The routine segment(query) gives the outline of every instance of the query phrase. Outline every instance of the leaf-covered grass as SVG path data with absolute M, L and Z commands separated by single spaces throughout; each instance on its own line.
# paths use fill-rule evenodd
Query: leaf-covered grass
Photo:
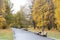
M 0 29 L 0 40 L 13 40 L 13 32 L 9 29 Z

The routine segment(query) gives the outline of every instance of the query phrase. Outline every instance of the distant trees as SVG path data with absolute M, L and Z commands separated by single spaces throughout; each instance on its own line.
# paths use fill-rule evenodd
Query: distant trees
M 23 9 L 22 9 L 16 13 L 15 17 L 16 21 L 15 22 L 22 28 L 23 27 L 22 22 L 23 24 L 23 20 L 25 20 L 24 15 Z
M 28 23 L 25 12 L 24 11 L 24 7 L 21 7 L 21 10 L 19 11 L 15 14 L 14 15 L 14 23 L 13 23 L 15 27 L 20 28 L 27 28 L 29 23 Z

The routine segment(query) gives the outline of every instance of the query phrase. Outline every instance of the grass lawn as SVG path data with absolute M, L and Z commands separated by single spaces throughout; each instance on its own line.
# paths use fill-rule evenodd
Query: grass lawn
M 47 33 L 48 37 L 50 37 L 57 40 L 60 40 L 60 32 L 59 32 L 56 30 L 49 30 L 51 31 L 45 30 L 45 31 L 49 32 Z M 42 31 L 38 29 L 28 28 L 29 31 L 35 32 L 39 32 Z
M 0 40 L 13 40 L 13 32 L 9 29 L 0 29 Z
M 53 30 L 49 31 L 48 32 L 48 36 L 53 38 L 57 40 L 60 40 L 60 32 L 59 32 L 55 30 L 51 31 Z

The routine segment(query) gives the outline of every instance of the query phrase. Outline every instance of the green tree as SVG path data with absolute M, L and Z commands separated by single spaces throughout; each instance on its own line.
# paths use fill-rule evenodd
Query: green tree
M 5 7 L 4 11 L 5 9 L 4 15 L 3 13 L 5 20 L 6 18 L 6 22 L 8 26 L 12 25 L 10 24 L 13 23 L 13 16 L 11 8 L 12 10 L 12 2 L 11 4 L 10 0 L 6 0 L 8 1 L 5 1 L 5 6 L 3 7 Z
M 21 7 L 21 10 L 16 13 L 15 16 L 15 25 L 19 28 L 24 28 L 25 27 L 26 29 L 27 25 L 27 22 L 26 15 L 24 11 L 24 7 Z

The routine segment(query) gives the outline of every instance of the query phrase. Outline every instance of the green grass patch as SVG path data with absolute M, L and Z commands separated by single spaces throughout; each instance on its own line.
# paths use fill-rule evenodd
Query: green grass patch
M 60 40 L 60 32 L 56 31 L 48 31 L 48 36 L 57 40 Z
M 1 29 L 0 30 L 0 40 L 13 40 L 13 32 L 9 29 L 3 29 L 5 30 Z

